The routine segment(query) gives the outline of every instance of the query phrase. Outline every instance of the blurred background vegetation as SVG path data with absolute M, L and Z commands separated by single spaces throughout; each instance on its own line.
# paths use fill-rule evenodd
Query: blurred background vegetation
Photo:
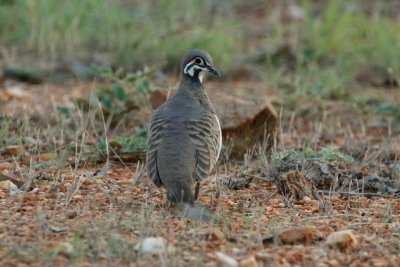
M 129 1 L 121 0 L 113 1 L 99 0 L 77 1 L 19 0 L 1 1 L 0 10 L 0 33 L 2 45 L 9 49 L 16 49 L 21 53 L 29 52 L 38 59 L 49 61 L 84 60 L 127 67 L 131 69 L 138 69 L 145 65 L 160 64 L 167 66 L 181 57 L 182 52 L 191 47 L 202 47 L 208 50 L 213 54 L 220 64 L 226 65 L 232 63 L 232 55 L 235 54 L 238 35 L 236 31 L 237 25 L 233 15 L 216 12 L 215 9 L 229 10 L 232 6 L 229 2 L 217 4 L 217 1 L 169 1 L 165 0 L 157 1 Z
M 369 83 L 376 86 L 397 86 L 400 75 L 400 30 L 398 1 L 344 0 L 325 1 L 321 0 L 288 1 L 262 0 L 253 1 L 203 0 L 194 1 L 176 0 L 131 1 L 123 0 L 52 1 L 44 0 L 1 0 L 0 5 L 0 41 L 3 65 L 7 65 L 51 71 L 65 71 L 79 77 L 86 77 L 90 65 L 121 67 L 131 71 L 141 69 L 145 66 L 156 66 L 168 73 L 178 73 L 181 54 L 189 48 L 201 48 L 209 51 L 217 65 L 228 75 L 246 72 L 248 76 L 260 78 L 276 89 L 280 88 L 302 94 L 309 93 L 329 97 L 341 97 L 348 94 L 343 87 L 361 83 Z
M 274 67 L 283 61 L 273 52 L 287 46 L 286 58 L 294 59 L 286 67 L 298 70 L 306 80 L 316 72 L 321 72 L 320 79 L 333 79 L 338 75 L 338 83 L 351 79 L 357 67 L 368 65 L 379 68 L 398 79 L 399 61 L 400 28 L 398 14 L 392 9 L 398 1 L 364 1 L 360 0 L 346 1 L 337 0 L 329 1 L 316 0 L 294 1 L 249 1 L 206 0 L 202 1 L 166 0 L 149 1 L 125 0 L 108 1 L 104 0 L 70 1 L 26 0 L 1 0 L 0 5 L 0 36 L 3 60 L 12 65 L 19 55 L 20 63 L 32 58 L 31 67 L 36 61 L 63 65 L 67 61 L 79 61 L 124 67 L 128 69 L 140 69 L 146 65 L 161 65 L 165 70 L 176 69 L 183 51 L 194 47 L 203 48 L 212 54 L 220 68 L 231 70 L 238 67 L 238 63 L 247 63 L 262 62 L 268 67 Z M 265 58 L 251 58 L 252 53 L 264 50 Z
M 9 69 L 16 69 L 25 74 L 33 73 L 41 78 L 59 82 L 80 79 L 91 81 L 95 75 L 109 82 L 107 86 L 98 86 L 97 97 L 103 105 L 103 113 L 111 117 L 109 125 L 115 125 L 140 107 L 155 87 L 165 82 L 166 77 L 178 78 L 181 56 L 187 49 L 196 48 L 207 50 L 212 56 L 217 67 L 223 72 L 225 80 L 261 82 L 284 99 L 281 103 L 288 110 L 300 109 L 300 113 L 309 111 L 301 110 L 304 102 L 314 102 L 311 113 L 318 115 L 318 100 L 343 100 L 340 105 L 346 108 L 350 107 L 363 114 L 389 116 L 388 121 L 400 130 L 400 107 L 391 95 L 379 91 L 373 96 L 361 93 L 366 88 L 386 88 L 398 90 L 400 79 L 400 2 L 396 0 L 330 0 L 257 0 L 253 1 L 231 0 L 153 0 L 149 1 L 129 0 L 91 0 L 81 1 L 61 0 L 57 1 L 41 0 L 0 0 L 0 65 L 5 75 Z M 69 110 L 64 107 L 56 107 L 59 112 L 68 115 Z M 77 102 L 81 107 L 86 104 Z

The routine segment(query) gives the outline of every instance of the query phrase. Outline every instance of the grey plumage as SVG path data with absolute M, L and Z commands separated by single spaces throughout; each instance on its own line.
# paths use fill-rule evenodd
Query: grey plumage
M 197 50 L 192 50 L 184 55 L 182 62 L 182 79 L 176 94 L 153 113 L 149 128 L 147 150 L 147 170 L 149 178 L 158 186 L 164 186 L 167 192 L 167 198 L 170 203 L 183 202 L 193 203 L 197 196 L 200 182 L 206 178 L 214 167 L 218 159 L 221 147 L 221 131 L 218 119 L 210 101 L 202 85 L 202 76 L 205 71 L 218 75 L 220 74 L 212 65 L 211 57 L 207 53 Z M 193 188 L 196 184 L 196 192 L 193 194 Z

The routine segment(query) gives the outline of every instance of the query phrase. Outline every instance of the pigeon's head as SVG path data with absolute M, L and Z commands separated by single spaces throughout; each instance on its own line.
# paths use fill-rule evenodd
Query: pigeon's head
M 207 52 L 200 50 L 191 50 L 185 53 L 182 60 L 182 75 L 186 76 L 192 79 L 202 82 L 203 77 L 205 72 L 209 72 L 217 76 L 221 76 L 221 74 L 213 65 L 211 56 Z

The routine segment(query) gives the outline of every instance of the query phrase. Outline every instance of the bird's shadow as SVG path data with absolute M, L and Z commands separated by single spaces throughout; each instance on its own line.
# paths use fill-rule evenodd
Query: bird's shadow
M 192 204 L 183 202 L 180 202 L 169 205 L 169 209 L 170 213 L 177 216 L 184 218 L 188 218 L 196 221 L 200 221 L 210 223 L 214 221 L 215 220 L 215 216 L 213 212 L 213 211 L 199 203 L 196 202 Z

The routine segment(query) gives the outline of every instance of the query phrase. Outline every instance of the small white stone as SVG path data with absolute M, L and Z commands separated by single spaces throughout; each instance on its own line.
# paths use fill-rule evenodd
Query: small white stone
M 135 246 L 135 250 L 142 253 L 159 254 L 160 254 L 166 251 L 167 243 L 165 239 L 161 237 L 149 237 L 143 240 Z
M 219 261 L 227 266 L 232 267 L 238 267 L 239 265 L 238 261 L 235 259 L 225 254 L 220 252 L 216 252 L 216 256 L 217 256 Z

